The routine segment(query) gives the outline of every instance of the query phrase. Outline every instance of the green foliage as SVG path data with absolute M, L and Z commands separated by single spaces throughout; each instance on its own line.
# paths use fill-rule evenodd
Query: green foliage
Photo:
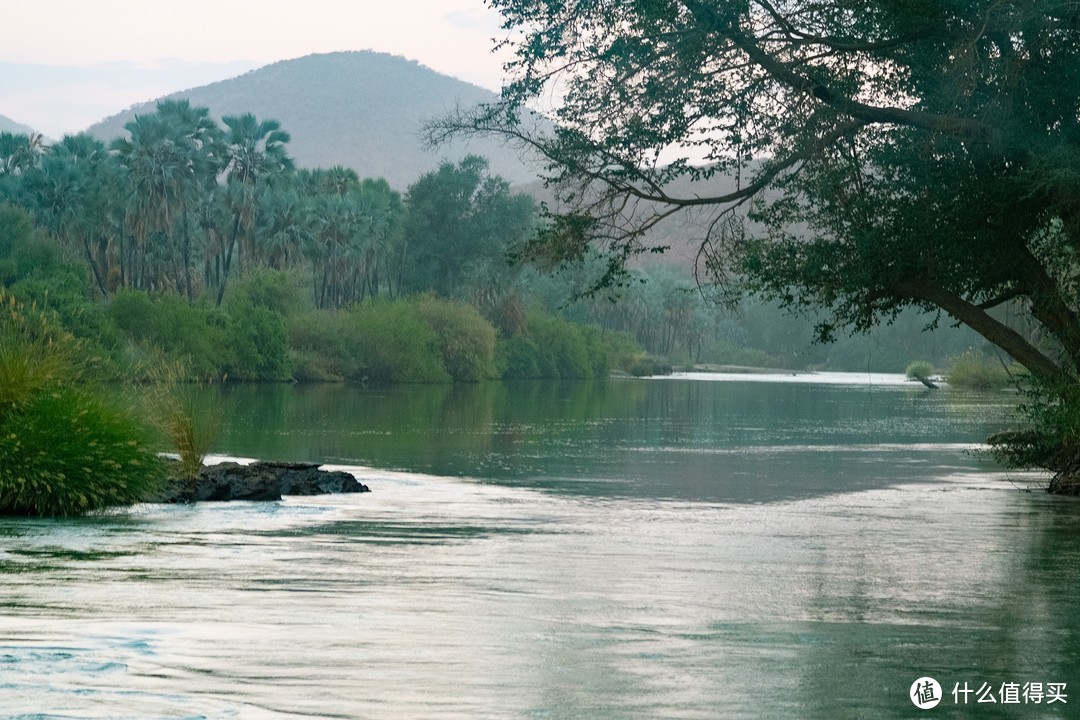
M 8 205 L 0 205 L 0 285 L 7 286 L 43 270 L 47 270 L 60 264 L 59 254 L 56 248 L 35 235 L 32 218 L 24 212 Z
M 448 382 L 451 378 L 442 363 L 437 334 L 423 321 L 414 301 L 367 301 L 344 311 L 321 311 L 295 316 L 290 323 L 290 343 L 298 357 L 301 374 L 309 378 L 332 377 L 351 381 L 381 383 L 433 383 Z
M 183 366 L 165 363 L 154 368 L 149 382 L 143 389 L 140 395 L 154 424 L 170 444 L 179 457 L 181 472 L 184 479 L 197 477 L 205 458 L 220 435 L 222 416 L 220 402 L 214 406 L 199 403 L 196 391 L 198 384 L 189 382 Z
M 505 340 L 500 341 L 498 345 L 499 363 L 504 369 L 503 374 L 503 379 L 530 379 L 544 377 L 538 362 L 541 355 L 540 351 L 535 342 L 525 334 L 517 334 Z
M 24 307 L 0 289 L 0 492 L 0 514 L 62 516 L 80 514 L 105 507 L 136 502 L 148 496 L 159 484 L 162 469 L 143 424 L 132 410 L 107 399 L 86 382 L 85 353 L 80 342 L 54 325 L 44 313 Z
M 115 293 L 108 306 L 107 314 L 115 324 L 138 348 L 159 348 L 167 358 L 182 361 L 193 379 L 219 378 L 230 363 L 229 324 L 227 316 L 219 311 L 201 304 L 190 304 L 177 295 L 151 296 L 144 292 L 130 289 Z
M 285 319 L 279 314 L 264 307 L 237 304 L 229 308 L 226 335 L 228 355 L 224 376 L 240 380 L 284 381 L 291 377 L 291 366 L 288 355 L 288 343 Z
M 506 285 L 512 272 L 506 256 L 517 245 L 523 242 L 533 229 L 535 220 L 535 202 L 527 195 L 511 193 L 509 184 L 500 178 L 489 175 L 487 160 L 476 156 L 468 156 L 456 165 L 445 161 L 436 171 L 424 175 L 410 186 L 407 194 L 408 214 L 405 230 L 407 247 L 402 274 L 401 291 L 406 292 L 434 291 L 441 296 L 484 300 L 490 305 L 498 290 Z
M 347 312 L 352 350 L 363 369 L 363 375 L 368 381 L 384 383 L 435 383 L 446 382 L 451 378 L 442 363 L 437 334 L 424 322 L 415 304 L 405 301 L 370 301 L 353 307 Z
M 930 362 L 923 360 L 918 360 L 910 362 L 904 371 L 907 378 L 923 381 L 929 380 L 934 373 L 934 367 Z
M 286 315 L 297 312 L 302 305 L 299 288 L 281 271 L 261 270 L 251 273 L 237 284 L 222 308 L 227 319 L 225 331 L 228 351 L 223 374 L 231 379 L 243 380 L 285 381 L 291 378 Z
M 526 322 L 527 332 L 537 351 L 535 362 L 539 376 L 545 377 L 571 379 L 596 377 L 599 369 L 606 374 L 606 369 L 610 364 L 604 347 L 595 335 L 590 340 L 579 326 L 557 317 L 533 311 L 529 314 Z
M 259 267 L 253 269 L 231 285 L 225 300 L 226 308 L 238 306 L 265 308 L 285 317 L 301 311 L 306 307 L 303 291 L 295 274 L 272 268 Z
M 988 440 L 993 454 L 1001 462 L 1012 467 L 1045 469 L 1055 473 L 1049 486 L 1052 491 L 1076 495 L 1080 494 L 1080 405 L 1080 388 L 1077 384 L 1051 385 L 1034 377 L 1026 377 L 1021 384 L 1022 401 L 1018 411 L 1026 426 L 1022 429 L 999 433 Z
M 494 327 L 473 307 L 464 303 L 443 300 L 432 296 L 422 298 L 416 305 L 419 315 L 436 336 L 443 365 L 454 381 L 472 382 L 497 377 L 495 358 L 496 334 Z
M 0 420 L 0 514 L 62 516 L 82 514 L 100 508 L 137 502 L 148 496 L 157 487 L 161 474 L 161 464 L 142 425 L 130 411 L 107 402 L 101 396 L 79 388 L 61 386 L 34 393 L 20 410 Z
M 970 349 L 963 353 L 950 359 L 945 375 L 947 382 L 952 386 L 986 390 L 1004 388 L 1015 384 L 1015 378 L 1005 366 L 997 359 L 978 355 Z

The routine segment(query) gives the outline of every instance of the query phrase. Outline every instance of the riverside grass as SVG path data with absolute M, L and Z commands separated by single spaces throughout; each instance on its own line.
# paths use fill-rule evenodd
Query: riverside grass
M 201 385 L 189 382 L 184 366 L 178 363 L 162 363 L 157 370 L 150 373 L 150 380 L 143 393 L 148 413 L 154 424 L 178 454 L 182 477 L 188 479 L 197 477 L 207 456 L 220 435 L 221 423 L 221 414 L 199 405 L 196 398 L 196 389 Z
M 46 311 L 24 306 L 0 288 L 0 490 L 0 514 L 27 516 L 74 516 L 112 506 L 138 502 L 159 488 L 164 467 L 153 448 L 151 438 L 133 409 L 107 397 L 92 383 L 91 361 L 80 343 L 51 322 Z

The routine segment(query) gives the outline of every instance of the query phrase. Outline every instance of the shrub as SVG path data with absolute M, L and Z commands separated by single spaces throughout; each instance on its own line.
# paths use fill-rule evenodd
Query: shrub
M 230 361 L 228 318 L 224 313 L 200 303 L 191 304 L 177 295 L 151 296 L 142 291 L 127 289 L 114 294 L 108 306 L 108 314 L 119 330 L 138 346 L 161 349 L 167 359 L 183 362 L 192 378 L 218 378 L 228 366 Z
M 630 368 L 639 356 L 644 355 L 644 351 L 633 335 L 629 332 L 606 330 L 603 337 L 609 354 L 611 366 L 618 369 L 629 372 Z
M 76 515 L 107 506 L 140 501 L 155 489 L 161 477 L 161 464 L 153 451 L 144 425 L 130 409 L 104 399 L 106 395 L 86 383 L 84 344 L 58 328 L 46 313 L 24 307 L 0 288 L 0 494 L 0 514 L 35 515 Z
M 464 303 L 444 300 L 434 297 L 425 297 L 418 302 L 416 306 L 423 321 L 435 334 L 443 365 L 454 381 L 472 382 L 497 377 L 495 357 L 496 335 L 494 327 L 473 307 Z
M 290 356 L 294 379 L 301 381 L 341 381 L 347 378 L 361 378 L 363 369 L 357 365 L 355 357 L 348 352 L 348 319 L 343 311 L 310 311 L 291 317 L 288 321 Z
M 934 373 L 934 369 L 931 363 L 921 360 L 910 362 L 905 371 L 907 379 L 917 380 L 929 388 L 937 388 L 931 377 Z
M 107 402 L 86 389 L 70 387 L 49 387 L 46 391 L 34 393 L 26 404 L 0 421 L 0 513 L 16 515 L 71 516 L 110 506 L 128 504 L 144 499 L 157 487 L 161 477 L 161 463 L 143 426 L 130 411 Z
M 910 362 L 905 370 L 906 378 L 911 379 L 924 380 L 929 379 L 934 372 L 933 366 L 930 362 L 922 360 L 918 360 Z
M 500 362 L 504 368 L 502 377 L 506 379 L 530 379 L 542 377 L 537 361 L 540 356 L 540 352 L 535 343 L 527 336 L 520 334 L 499 342 Z
M 579 326 L 579 331 L 585 343 L 585 347 L 592 377 L 605 377 L 610 373 L 612 365 L 612 354 L 605 338 L 605 331 L 596 325 Z
M 229 358 L 225 367 L 226 375 L 239 380 L 285 381 L 291 377 L 291 373 L 285 319 L 278 313 L 265 307 L 236 303 L 229 308 L 226 339 Z
M 299 364 L 304 377 L 315 379 L 326 377 L 381 383 L 431 383 L 448 382 L 452 379 L 443 365 L 436 334 L 423 320 L 415 304 L 404 300 L 389 301 L 377 300 L 365 302 L 345 311 L 314 311 L 290 318 L 289 331 L 293 360 Z
M 305 294 L 295 277 L 283 271 L 266 268 L 258 268 L 250 271 L 242 278 L 230 286 L 225 301 L 226 307 L 239 306 L 264 308 L 286 317 L 301 311 L 305 304 Z
M 636 377 L 642 377 L 660 375 L 670 375 L 673 370 L 671 363 L 664 359 L 651 356 L 643 353 L 632 363 L 628 370 L 630 374 Z
M 951 358 L 945 375 L 947 382 L 953 386 L 977 389 L 997 389 L 1006 387 L 1013 383 L 1013 379 L 1009 371 L 1000 362 L 977 355 L 970 349 L 960 355 Z
M 449 382 L 451 378 L 442 363 L 437 334 L 423 320 L 415 304 L 403 300 L 389 301 L 375 300 L 352 307 L 346 314 L 349 319 L 350 354 L 355 355 L 366 379 L 377 383 L 432 383 Z
M 538 366 L 546 377 L 564 378 L 568 379 L 594 377 L 594 372 L 590 362 L 587 343 L 578 326 L 556 317 L 538 313 L 530 313 L 527 324 L 528 331 L 539 351 Z

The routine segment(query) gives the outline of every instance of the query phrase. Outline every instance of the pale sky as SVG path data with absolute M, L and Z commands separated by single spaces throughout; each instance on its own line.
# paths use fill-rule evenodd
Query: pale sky
M 496 91 L 500 88 L 503 57 L 492 54 L 493 39 L 505 37 L 498 15 L 480 0 L 232 0 L 39 0 L 4 4 L 4 39 L 0 46 L 0 115 L 30 126 L 52 138 L 79 131 L 101 119 L 134 105 L 173 92 L 225 79 L 266 64 L 315 53 L 367 49 L 401 55 L 440 72 Z

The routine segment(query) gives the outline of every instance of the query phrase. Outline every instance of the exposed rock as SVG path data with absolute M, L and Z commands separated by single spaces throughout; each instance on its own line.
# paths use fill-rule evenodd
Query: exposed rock
M 287 495 L 307 496 L 324 494 L 370 492 L 369 488 L 347 472 L 322 470 L 314 463 L 257 462 L 244 466 L 232 461 L 203 467 L 197 478 L 171 478 L 162 492 L 147 501 L 165 503 L 241 500 L 264 501 L 276 501 Z

